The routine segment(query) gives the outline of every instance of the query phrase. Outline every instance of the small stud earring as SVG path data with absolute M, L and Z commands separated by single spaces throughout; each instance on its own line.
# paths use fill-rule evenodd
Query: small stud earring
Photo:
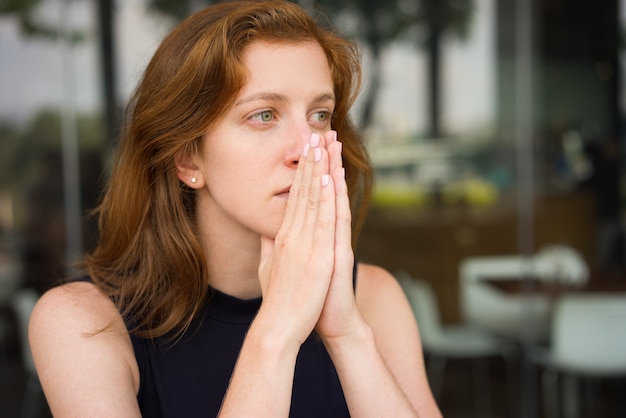
M 197 182 L 197 181 L 196 177 L 192 177 L 191 179 L 191 183 L 194 184 L 198 183 Z

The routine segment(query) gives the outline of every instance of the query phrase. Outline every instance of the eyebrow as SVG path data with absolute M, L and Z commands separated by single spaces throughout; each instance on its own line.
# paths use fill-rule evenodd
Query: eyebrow
M 284 95 L 276 93 L 266 92 L 260 92 L 243 98 L 239 100 L 235 103 L 235 107 L 249 102 L 260 100 L 272 101 L 285 102 L 289 99 Z M 316 96 L 312 103 L 316 104 L 318 103 L 322 103 L 327 101 L 331 101 L 335 102 L 334 94 L 328 93 L 323 93 L 317 96 Z

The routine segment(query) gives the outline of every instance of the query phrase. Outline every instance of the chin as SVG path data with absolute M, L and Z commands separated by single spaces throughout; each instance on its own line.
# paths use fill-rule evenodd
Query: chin
M 283 217 L 281 213 L 281 217 L 273 216 L 268 218 L 261 224 L 257 230 L 260 235 L 274 239 L 279 231 L 282 224 Z

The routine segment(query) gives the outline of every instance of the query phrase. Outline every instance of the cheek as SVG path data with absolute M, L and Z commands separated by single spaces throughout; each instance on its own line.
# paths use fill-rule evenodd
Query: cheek
M 214 161 L 211 167 L 207 167 L 204 171 L 207 186 L 210 193 L 216 197 L 226 198 L 230 201 L 244 202 L 258 192 L 263 181 L 266 176 L 256 164 L 248 159 L 224 159 L 218 161 Z
M 251 198 L 256 194 L 261 193 L 266 185 L 271 187 L 270 180 L 276 176 L 276 168 L 281 164 L 280 151 L 276 149 L 275 142 L 270 140 L 262 140 L 258 138 L 240 135 L 230 135 L 226 141 L 213 142 L 213 146 L 209 146 L 204 149 L 203 168 L 203 173 L 210 191 L 223 195 L 234 192 L 242 194 Z

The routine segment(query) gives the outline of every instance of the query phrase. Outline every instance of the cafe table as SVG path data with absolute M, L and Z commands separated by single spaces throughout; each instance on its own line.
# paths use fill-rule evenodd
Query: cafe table
M 562 295 L 568 293 L 626 293 L 626 272 L 614 273 L 592 272 L 587 281 L 580 283 L 569 283 L 561 281 L 556 278 L 531 276 L 533 275 L 491 277 L 481 280 L 480 284 L 488 297 L 483 297 L 480 313 L 473 316 L 470 321 L 489 330 L 494 333 L 519 340 L 530 339 L 539 342 L 549 342 L 553 304 Z M 470 306 L 465 310 L 471 310 Z

